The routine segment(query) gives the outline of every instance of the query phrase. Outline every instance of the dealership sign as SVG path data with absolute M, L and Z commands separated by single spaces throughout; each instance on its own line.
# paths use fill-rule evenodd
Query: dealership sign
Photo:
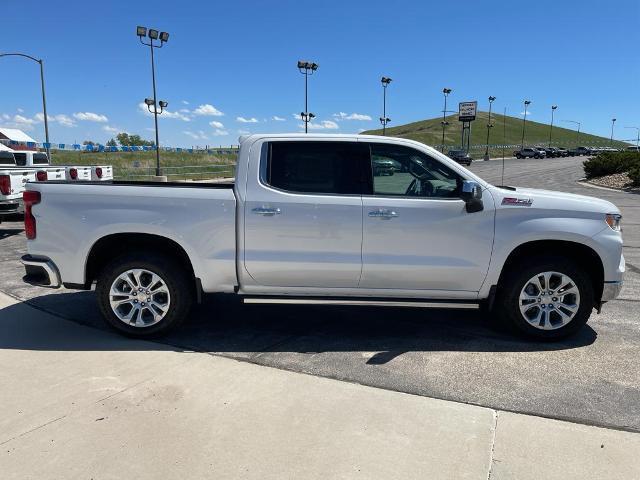
M 458 120 L 462 122 L 467 122 L 474 121 L 476 117 L 477 105 L 477 101 L 473 101 L 469 102 L 459 102 L 459 116 Z

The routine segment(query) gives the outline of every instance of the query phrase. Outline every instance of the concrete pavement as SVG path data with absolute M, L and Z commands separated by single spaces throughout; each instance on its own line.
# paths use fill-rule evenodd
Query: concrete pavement
M 152 342 L 131 340 L 59 318 L 0 294 L 0 406 L 0 470 L 3 479 L 24 478 L 363 478 L 498 479 L 581 478 L 640 478 L 640 460 L 630 452 L 640 452 L 640 434 L 580 425 L 402 393 L 262 366 L 247 362 L 175 348 Z

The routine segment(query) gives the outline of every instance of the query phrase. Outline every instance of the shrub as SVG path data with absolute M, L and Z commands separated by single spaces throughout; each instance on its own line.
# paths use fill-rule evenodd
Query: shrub
M 633 168 L 640 168 L 640 152 L 603 152 L 583 163 L 583 167 L 587 178 L 593 178 L 618 173 L 628 172 Z
M 634 166 L 629 170 L 628 175 L 632 182 L 633 187 L 634 186 L 640 186 L 640 166 Z

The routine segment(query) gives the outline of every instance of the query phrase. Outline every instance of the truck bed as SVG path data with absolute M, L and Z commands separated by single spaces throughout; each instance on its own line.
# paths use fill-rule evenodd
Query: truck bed
M 89 185 L 102 186 L 123 186 L 146 187 L 165 187 L 188 188 L 203 188 L 226 189 L 233 189 L 235 184 L 234 179 L 230 179 L 227 181 L 213 182 L 164 182 L 142 181 L 109 180 L 107 181 L 84 181 L 80 183 L 72 181 L 62 180 L 55 180 L 40 182 L 38 183 L 49 184 L 66 184 L 81 185 L 85 186 Z

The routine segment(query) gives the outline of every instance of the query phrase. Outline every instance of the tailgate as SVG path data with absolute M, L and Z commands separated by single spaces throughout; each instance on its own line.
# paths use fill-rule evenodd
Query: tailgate
M 65 180 L 66 178 L 66 169 L 63 167 L 59 167 L 55 168 L 51 167 L 48 167 L 44 169 L 47 173 L 47 179 L 50 180 Z
M 36 180 L 36 170 L 1 170 L 0 175 L 2 178 L 0 182 L 3 186 L 2 191 L 0 191 L 0 199 L 21 199 L 27 182 Z
M 91 170 L 92 170 L 90 166 L 67 166 L 66 169 L 66 179 L 70 181 L 91 181 Z
M 91 166 L 91 181 L 104 181 L 113 180 L 113 166 L 108 166 L 99 165 L 97 166 Z

